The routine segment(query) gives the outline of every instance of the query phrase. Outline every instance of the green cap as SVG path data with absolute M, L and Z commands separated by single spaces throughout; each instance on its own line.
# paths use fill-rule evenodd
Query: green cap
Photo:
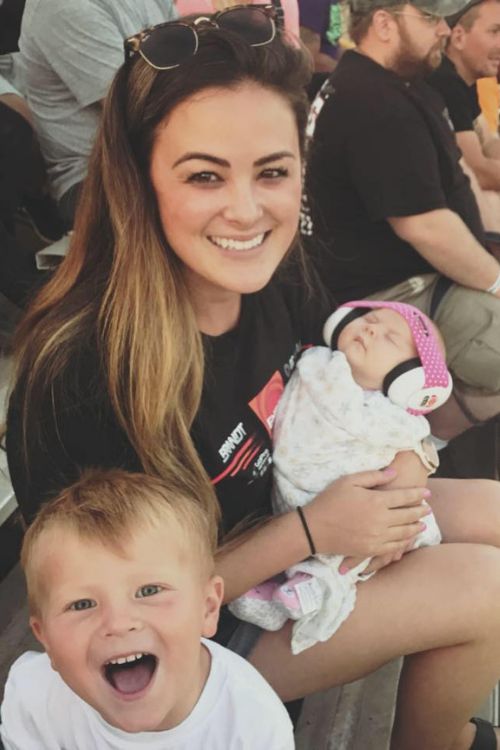
M 477 4 L 483 0 L 474 0 L 468 3 L 463 0 L 412 0 L 409 4 L 420 10 L 446 18 L 453 18 L 457 15 L 459 17 L 469 9 L 473 5 Z M 354 12 L 361 13 L 368 13 L 378 8 L 390 8 L 394 6 L 401 6 L 401 0 L 349 0 L 349 5 Z

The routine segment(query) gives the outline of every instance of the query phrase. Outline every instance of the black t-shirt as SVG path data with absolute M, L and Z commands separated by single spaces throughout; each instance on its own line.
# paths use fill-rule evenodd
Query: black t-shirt
M 459 214 L 478 240 L 483 241 L 482 227 L 477 206 L 468 181 L 459 164 L 460 154 L 449 124 L 443 115 L 442 100 L 424 81 L 407 82 L 362 54 L 351 51 L 344 54 L 330 79 L 332 92 L 318 117 L 309 159 L 307 188 L 314 226 L 314 237 L 311 245 L 317 254 L 324 281 L 339 301 L 363 297 L 415 275 L 434 271 L 431 265 L 408 244 L 395 234 L 386 219 L 420 214 L 442 208 L 449 208 Z
M 207 361 L 201 406 L 191 432 L 203 464 L 214 484 L 221 506 L 224 531 L 228 531 L 240 522 L 271 515 L 270 495 L 272 454 L 270 432 L 277 402 L 303 347 L 321 343 L 321 325 L 331 310 L 330 302 L 304 292 L 303 285 L 273 281 L 261 292 L 243 297 L 241 317 L 236 329 L 217 338 L 206 337 Z M 116 420 L 109 401 L 95 351 L 87 343 L 54 385 L 52 398 L 37 406 L 39 413 L 40 439 L 30 434 L 28 438 L 28 474 L 22 455 L 20 408 L 24 390 L 23 379 L 18 382 L 9 405 L 7 439 L 8 462 L 15 493 L 25 518 L 32 519 L 41 503 L 75 480 L 84 467 L 122 467 L 131 471 L 141 471 L 141 465 L 136 453 Z M 225 643 L 237 621 L 224 609 L 217 639 Z M 64 390 L 66 407 L 61 409 L 61 394 Z
M 315 303 L 304 304 L 301 289 L 276 284 L 268 287 L 264 292 L 244 297 L 239 325 L 236 329 L 216 338 L 206 338 L 206 370 L 202 402 L 192 430 L 193 439 L 203 463 L 216 489 L 222 512 L 224 531 L 228 531 L 242 520 L 266 516 L 271 513 L 270 497 L 272 452 L 271 433 L 275 408 L 303 347 L 321 343 L 321 325 L 328 313 L 316 317 Z
M 476 84 L 469 86 L 458 73 L 454 64 L 448 57 L 444 56 L 441 65 L 428 78 L 429 84 L 442 96 L 455 132 L 473 131 L 474 127 L 474 122 L 481 113 L 478 97 Z

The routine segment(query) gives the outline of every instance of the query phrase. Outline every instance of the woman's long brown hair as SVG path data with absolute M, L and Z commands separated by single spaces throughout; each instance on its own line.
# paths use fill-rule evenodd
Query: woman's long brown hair
M 182 265 L 169 246 L 162 230 L 148 166 L 156 132 L 177 104 L 206 87 L 235 87 L 245 80 L 253 80 L 283 96 L 294 111 L 301 137 L 307 116 L 307 104 L 303 91 L 309 72 L 302 53 L 278 41 L 265 47 L 251 48 L 236 37 L 215 30 L 201 33 L 199 52 L 176 70 L 156 71 L 139 57 L 119 70 L 106 101 L 79 208 L 69 253 L 55 274 L 34 300 L 18 330 L 15 347 L 17 365 L 16 378 L 22 378 L 25 391 L 22 414 L 25 454 L 29 460 L 27 444 L 34 434 L 32 405 L 52 398 L 53 382 L 68 368 L 82 340 L 94 340 L 106 379 L 110 402 L 118 421 L 136 451 L 145 472 L 156 475 L 198 498 L 213 519 L 220 513 L 215 495 L 189 433 L 199 405 L 203 382 L 204 358 L 202 342 L 182 273 Z

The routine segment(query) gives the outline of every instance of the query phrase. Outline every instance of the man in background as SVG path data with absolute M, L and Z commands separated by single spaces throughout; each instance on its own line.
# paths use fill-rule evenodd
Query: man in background
M 481 112 L 478 96 L 477 83 L 479 79 L 497 76 L 500 60 L 500 2 L 496 0 L 471 0 L 462 10 L 447 18 L 451 33 L 441 65 L 429 78 L 429 83 L 442 95 L 455 132 L 457 142 L 465 160 L 466 168 L 472 171 L 473 184 L 477 184 L 476 192 L 486 229 L 500 232 L 500 140 L 497 132 L 493 131 Z M 483 195 L 482 191 L 494 191 L 495 196 Z
M 32 112 L 43 155 L 46 161 L 51 188 L 67 227 L 71 227 L 81 184 L 86 174 L 88 161 L 101 111 L 101 104 L 116 71 L 124 61 L 123 40 L 146 27 L 173 19 L 176 15 L 172 0 L 41 0 L 26 0 L 21 30 L 19 68 L 23 89 Z
M 440 65 L 444 43 L 451 33 L 444 17 L 460 10 L 463 4 L 447 0 L 414 0 L 412 4 L 351 0 L 351 36 L 358 48 L 345 52 L 313 107 L 317 117 L 307 177 L 307 188 L 322 277 L 339 301 L 369 297 L 409 302 L 433 317 L 443 335 L 456 386 L 454 398 L 434 415 L 433 433 L 449 439 L 484 417 L 500 412 L 500 265 L 484 248 L 484 235 L 477 204 L 460 164 L 460 153 L 443 111 L 442 100 L 421 77 Z

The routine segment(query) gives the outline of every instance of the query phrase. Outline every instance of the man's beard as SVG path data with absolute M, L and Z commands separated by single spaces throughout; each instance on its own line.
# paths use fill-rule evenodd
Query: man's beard
M 398 23 L 400 35 L 400 44 L 399 49 L 395 54 L 390 68 L 400 77 L 407 80 L 426 76 L 438 67 L 441 62 L 443 51 L 443 43 L 440 41 L 435 44 L 424 57 L 415 52 L 413 43 L 404 24 Z

